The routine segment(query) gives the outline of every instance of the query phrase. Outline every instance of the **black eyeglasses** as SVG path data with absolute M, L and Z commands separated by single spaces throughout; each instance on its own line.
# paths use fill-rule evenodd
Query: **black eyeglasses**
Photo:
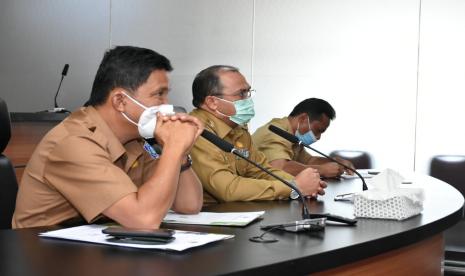
M 256 92 L 256 90 L 254 89 L 247 89 L 249 90 L 244 90 L 240 91 L 237 93 L 229 95 L 221 94 L 212 94 L 212 96 L 229 96 L 234 97 L 238 96 L 242 99 L 246 99 L 252 97 Z

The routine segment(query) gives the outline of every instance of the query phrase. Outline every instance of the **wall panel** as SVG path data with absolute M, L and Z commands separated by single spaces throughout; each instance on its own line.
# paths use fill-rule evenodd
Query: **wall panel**
M 112 45 L 133 45 L 151 48 L 166 56 L 171 60 L 174 70 L 171 75 L 172 92 L 170 96 L 170 101 L 175 104 L 183 106 L 189 110 L 193 108 L 191 104 L 192 98 L 191 85 L 196 73 L 210 65 L 223 64 L 238 66 L 245 75 L 250 77 L 251 69 L 253 2 L 246 0 L 231 1 L 203 0 L 190 1 L 174 0 L 159 0 L 155 1 L 145 0 L 130 1 L 114 0 L 112 4 Z
M 109 34 L 109 16 L 110 2 L 86 0 L 80 1 L 66 1 L 56 0 L 38 1 L 16 0 L 2 0 L 0 4 L 0 83 L 2 87 L 0 94 L 7 102 L 11 111 L 22 112 L 32 112 L 53 108 L 53 101 L 61 75 L 64 64 L 70 64 L 69 72 L 62 84 L 62 90 L 58 98 L 59 105 L 73 110 L 81 105 L 87 100 L 90 93 L 91 85 L 104 50 L 108 48 Z
M 429 173 L 429 164 L 432 157 L 439 154 L 460 154 L 465 155 L 465 129 L 463 121 L 465 117 L 465 32 L 465 1 L 443 1 L 423 0 L 422 5 L 419 80 L 418 115 L 416 153 L 416 170 L 423 173 Z

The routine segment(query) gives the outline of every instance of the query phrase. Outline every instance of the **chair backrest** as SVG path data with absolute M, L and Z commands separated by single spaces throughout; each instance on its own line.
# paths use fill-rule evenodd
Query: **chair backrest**
M 11 137 L 11 128 L 10 117 L 7 106 L 5 102 L 1 97 L 0 99 L 0 149 L 0 153 L 3 153 Z
M 1 188 L 0 193 L 0 229 L 11 229 L 11 222 L 15 207 L 17 191 L 18 187 L 15 172 L 13 167 L 11 163 L 7 157 L 2 154 L 0 156 L 0 178 L 1 176 L 0 185 Z
M 465 196 L 465 155 L 439 155 L 433 157 L 430 164 L 430 175 L 446 182 L 454 187 L 458 190 Z
M 9 113 L 5 101 L 0 97 L 0 170 L 0 229 L 7 229 L 11 228 L 11 221 L 15 206 L 17 191 L 18 188 L 16 176 L 14 169 L 10 161 L 3 153 L 11 137 L 11 125 Z
M 338 157 L 351 161 L 354 165 L 356 169 L 371 169 L 372 167 L 372 162 L 370 154 L 364 151 L 348 150 L 336 150 L 330 153 L 331 158 L 332 157 Z

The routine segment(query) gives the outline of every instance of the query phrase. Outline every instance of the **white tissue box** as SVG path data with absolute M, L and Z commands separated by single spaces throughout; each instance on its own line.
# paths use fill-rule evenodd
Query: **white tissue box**
M 383 199 L 369 199 L 361 193 L 354 195 L 354 212 L 356 217 L 373 218 L 388 219 L 403 220 L 421 213 L 423 209 L 422 200 L 414 200 L 410 197 L 403 195 L 393 195 Z

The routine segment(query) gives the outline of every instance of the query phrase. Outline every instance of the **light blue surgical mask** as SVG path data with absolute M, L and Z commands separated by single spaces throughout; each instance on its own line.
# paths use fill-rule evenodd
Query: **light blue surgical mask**
M 300 133 L 299 128 L 299 122 L 297 128 L 295 135 L 300 141 L 306 145 L 310 145 L 317 141 L 316 137 L 312 131 L 310 127 L 309 121 L 308 119 L 308 123 L 309 131 L 303 134 Z
M 253 101 L 251 97 L 245 99 L 234 101 L 235 102 L 230 101 L 220 98 L 216 97 L 219 99 L 230 103 L 234 105 L 236 112 L 234 115 L 229 116 L 222 113 L 217 110 L 217 112 L 221 114 L 222 115 L 229 117 L 229 119 L 239 125 L 243 126 L 247 124 L 253 118 L 255 114 Z

